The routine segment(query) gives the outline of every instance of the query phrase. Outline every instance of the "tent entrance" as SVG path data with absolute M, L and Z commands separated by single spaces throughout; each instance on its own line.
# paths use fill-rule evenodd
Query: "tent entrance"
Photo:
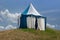
M 38 24 L 37 19 L 36 17 L 35 24 L 35 29 L 39 28 L 38 27 Z

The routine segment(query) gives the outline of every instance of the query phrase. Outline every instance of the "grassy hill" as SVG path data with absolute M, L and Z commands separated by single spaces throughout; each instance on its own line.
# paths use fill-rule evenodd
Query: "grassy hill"
M 49 28 L 47 28 L 46 31 L 43 31 L 31 29 L 16 29 L 12 30 L 2 31 L 0 33 L 0 40 L 60 40 L 60 31 L 51 29 Z

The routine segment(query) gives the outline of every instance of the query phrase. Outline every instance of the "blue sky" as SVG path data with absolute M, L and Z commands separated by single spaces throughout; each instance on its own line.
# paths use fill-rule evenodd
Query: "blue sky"
M 24 9 L 26 9 L 29 4 L 32 3 L 34 7 L 35 7 L 38 12 L 47 17 L 47 23 L 52 24 L 50 25 L 55 25 L 56 27 L 56 29 L 60 29 L 60 0 L 0 0 L 0 11 L 3 11 L 7 9 L 12 13 L 14 13 L 12 14 L 19 12 L 17 13 L 21 13 Z M 1 25 L 4 23 L 0 24 Z
M 16 12 L 14 11 L 19 11 L 20 13 L 20 11 L 25 9 L 31 2 L 37 10 L 40 11 L 53 10 L 59 10 L 60 8 L 60 0 L 0 0 L 0 10 L 8 9 L 13 12 L 13 11 Z

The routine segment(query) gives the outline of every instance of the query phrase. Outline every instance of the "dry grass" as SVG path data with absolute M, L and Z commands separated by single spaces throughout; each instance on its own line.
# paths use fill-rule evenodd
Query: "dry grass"
M 1 31 L 0 34 L 0 40 L 60 40 L 60 31 L 59 31 L 48 29 L 45 31 L 36 30 L 32 29 L 16 29 L 14 30 Z

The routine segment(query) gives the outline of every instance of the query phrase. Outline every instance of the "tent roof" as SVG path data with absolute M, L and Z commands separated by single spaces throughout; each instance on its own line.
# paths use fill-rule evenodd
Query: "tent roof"
M 31 3 L 22 13 L 22 14 L 26 15 L 30 15 L 41 16 L 40 13 L 37 12 L 37 11 Z

